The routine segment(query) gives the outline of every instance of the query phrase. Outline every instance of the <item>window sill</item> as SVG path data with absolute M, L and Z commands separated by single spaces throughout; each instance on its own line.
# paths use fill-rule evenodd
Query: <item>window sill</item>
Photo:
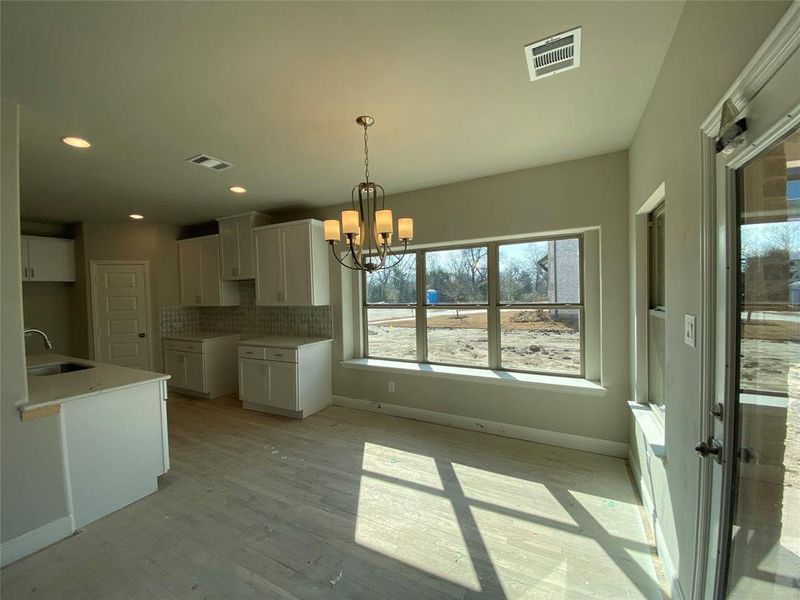
M 597 382 L 576 378 L 535 374 L 517 373 L 495 370 L 463 367 L 447 366 L 364 358 L 339 362 L 345 368 L 388 371 L 421 376 L 489 384 L 522 387 L 529 389 L 541 389 L 551 391 L 594 396 L 604 396 L 608 390 Z
M 650 405 L 633 402 L 628 402 L 634 418 L 643 435 L 645 440 L 653 455 L 662 460 L 666 460 L 665 434 L 663 423 L 659 417 L 655 414 L 654 410 Z

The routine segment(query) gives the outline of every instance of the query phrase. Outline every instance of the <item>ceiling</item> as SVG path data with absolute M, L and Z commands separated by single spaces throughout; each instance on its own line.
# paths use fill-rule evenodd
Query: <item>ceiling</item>
M 371 174 L 390 194 L 628 148 L 684 5 L 678 2 L 443 2 L 439 3 L 111 2 L 3 2 L 1 95 L 21 104 L 21 159 L 22 215 L 27 219 L 62 222 L 90 219 L 119 219 L 137 211 L 149 219 L 187 224 L 250 209 L 270 210 L 328 205 L 349 200 L 350 187 L 363 177 L 363 139 L 354 117 L 365 112 L 377 118 L 370 132 Z M 579 25 L 583 27 L 582 67 L 533 83 L 529 81 L 522 45 Z M 216 173 L 184 161 L 200 151 L 233 163 L 234 168 Z M 65 135 L 85 136 L 94 146 L 76 151 L 59 141 Z M 249 193 L 237 196 L 227 190 L 230 185 L 244 185 Z

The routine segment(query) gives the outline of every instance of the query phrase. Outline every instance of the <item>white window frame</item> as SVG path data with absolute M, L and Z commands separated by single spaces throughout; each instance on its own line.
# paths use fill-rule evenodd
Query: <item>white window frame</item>
M 578 232 L 560 235 L 546 235 L 531 237 L 501 239 L 492 241 L 415 248 L 406 253 L 416 255 L 416 302 L 403 304 L 367 304 L 366 272 L 361 275 L 362 356 L 369 359 L 475 369 L 582 379 L 586 378 L 586 312 L 584 291 L 586 275 L 584 233 Z M 550 242 L 565 239 L 577 239 L 579 258 L 579 303 L 501 303 L 499 297 L 499 248 L 504 245 L 537 242 Z M 578 373 L 560 373 L 549 371 L 512 369 L 502 367 L 500 316 L 501 310 L 510 308 L 548 310 L 561 309 L 578 311 L 580 323 L 580 369 Z M 434 305 L 427 305 L 425 278 L 427 252 L 486 247 L 488 252 L 487 261 L 488 297 L 486 303 L 468 304 L 438 303 Z M 488 365 L 469 365 L 428 360 L 427 330 L 427 310 L 431 308 L 478 308 L 487 310 Z M 377 307 L 389 309 L 411 309 L 415 310 L 416 350 L 416 360 L 376 356 L 369 356 L 368 318 L 367 309 Z

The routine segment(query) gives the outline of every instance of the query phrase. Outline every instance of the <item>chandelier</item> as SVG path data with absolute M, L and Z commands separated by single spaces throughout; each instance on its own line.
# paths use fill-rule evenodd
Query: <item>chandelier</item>
M 395 253 L 391 248 L 392 236 L 394 232 L 392 211 L 385 208 L 385 193 L 382 186 L 370 180 L 369 166 L 368 129 L 375 121 L 373 117 L 363 114 L 356 119 L 356 123 L 364 129 L 365 179 L 353 187 L 351 194 L 352 209 L 341 211 L 341 221 L 333 219 L 324 221 L 324 238 L 329 244 L 336 260 L 343 266 L 353 270 L 370 272 L 395 267 L 403 258 L 409 242 L 413 237 L 413 218 L 399 218 L 397 222 L 397 237 L 403 244 L 403 252 Z M 343 233 L 347 251 L 341 259 L 334 246 L 340 241 Z M 356 198 L 359 204 L 356 209 Z

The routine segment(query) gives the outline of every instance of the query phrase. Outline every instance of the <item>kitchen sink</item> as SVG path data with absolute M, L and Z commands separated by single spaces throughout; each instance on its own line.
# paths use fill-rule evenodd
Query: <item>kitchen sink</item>
M 35 376 L 45 376 L 65 373 L 79 371 L 93 368 L 95 366 L 69 362 L 65 362 L 63 363 L 59 363 L 27 368 L 27 374 Z

